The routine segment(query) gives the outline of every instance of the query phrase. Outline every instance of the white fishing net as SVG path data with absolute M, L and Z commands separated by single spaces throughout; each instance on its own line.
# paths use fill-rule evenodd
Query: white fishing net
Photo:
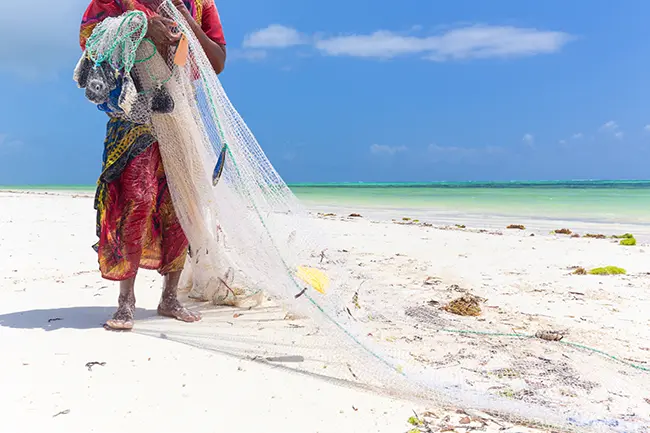
M 268 160 L 257 141 L 227 97 L 200 44 L 181 14 L 166 0 L 158 12 L 175 20 L 188 43 L 187 59 L 173 51 L 161 55 L 144 37 L 147 28 L 144 14 L 136 12 L 105 20 L 98 25 L 76 70 L 75 78 L 93 103 L 113 103 L 114 115 L 152 126 L 159 145 L 176 212 L 192 249 L 182 278 L 193 299 L 246 307 L 256 306 L 258 322 L 268 323 L 263 327 L 251 324 L 215 326 L 206 334 L 192 336 L 184 329 L 183 341 L 205 346 L 211 338 L 222 351 L 272 362 L 290 353 L 302 364 L 298 370 L 360 384 L 404 396 L 418 396 L 439 405 L 453 404 L 497 413 L 511 418 L 574 430 L 642 432 L 650 425 L 650 405 L 644 399 L 650 387 L 648 370 L 633 364 L 617 362 L 585 348 L 553 340 L 553 335 L 523 336 L 497 323 L 450 321 L 423 300 L 410 306 L 385 304 L 380 297 L 358 306 L 358 295 L 363 278 L 340 250 L 328 248 L 325 235 L 316 230 L 310 218 Z M 275 332 L 287 310 L 307 318 L 289 336 Z M 396 322 L 410 334 L 385 337 Z M 419 340 L 419 351 L 411 349 L 408 342 Z M 115 79 L 116 71 L 122 71 L 121 81 Z M 171 327 L 164 334 L 174 337 Z

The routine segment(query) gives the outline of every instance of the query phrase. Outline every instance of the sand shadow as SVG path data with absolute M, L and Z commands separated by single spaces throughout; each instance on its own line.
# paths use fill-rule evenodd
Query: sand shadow
M 86 307 L 55 308 L 53 309 L 31 310 L 0 315 L 0 328 L 4 327 L 18 329 L 42 329 L 46 331 L 55 331 L 61 329 L 77 329 L 81 330 L 101 328 L 107 319 L 111 317 L 115 310 L 115 307 L 84 306 Z M 141 320 L 156 316 L 156 310 L 141 309 L 137 308 L 135 314 L 136 320 Z

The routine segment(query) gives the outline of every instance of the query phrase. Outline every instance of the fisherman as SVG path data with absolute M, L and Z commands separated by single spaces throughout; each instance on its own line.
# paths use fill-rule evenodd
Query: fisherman
M 134 324 L 135 300 L 134 285 L 138 268 L 157 270 L 164 278 L 163 290 L 158 310 L 159 315 L 193 323 L 202 317 L 186 308 L 177 300 L 178 284 L 188 251 L 188 242 L 174 210 L 157 141 L 154 137 L 150 125 L 138 124 L 109 115 L 106 138 L 104 144 L 103 165 L 95 200 L 98 242 L 94 247 L 98 254 L 99 268 L 104 279 L 121 282 L 117 310 L 111 319 L 106 322 L 105 327 L 112 330 L 131 330 Z M 163 54 L 181 39 L 181 35 L 175 32 L 176 22 L 157 14 L 162 0 L 91 0 L 82 20 L 80 35 L 81 47 L 83 50 L 96 25 L 108 17 L 118 17 L 131 11 L 140 11 L 146 14 L 148 21 L 147 36 Z M 224 70 L 226 56 L 225 41 L 219 16 L 214 0 L 170 0 L 182 14 L 201 45 L 214 70 L 218 74 Z

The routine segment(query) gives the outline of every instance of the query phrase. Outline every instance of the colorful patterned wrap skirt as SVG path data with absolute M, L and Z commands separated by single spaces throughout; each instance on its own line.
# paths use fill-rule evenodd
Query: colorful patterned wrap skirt
M 157 270 L 163 275 L 182 270 L 188 250 L 188 242 L 175 213 L 170 194 L 158 145 L 148 125 L 140 125 L 112 117 L 108 124 L 104 152 L 102 173 L 99 179 L 95 202 L 97 213 L 97 234 L 99 241 L 94 247 L 99 257 L 99 268 L 104 279 L 119 281 L 129 279 L 136 275 L 138 268 Z

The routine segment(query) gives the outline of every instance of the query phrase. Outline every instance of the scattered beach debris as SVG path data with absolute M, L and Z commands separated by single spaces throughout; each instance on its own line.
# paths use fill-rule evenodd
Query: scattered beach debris
M 612 235 L 612 238 L 617 239 L 632 239 L 634 238 L 633 234 L 629 233 L 626 233 L 622 235 Z
M 448 304 L 442 307 L 441 309 L 450 313 L 462 316 L 479 316 L 482 311 L 479 305 L 487 300 L 471 294 L 466 294 L 458 298 L 453 300 Z
M 594 275 L 614 275 L 625 274 L 627 273 L 625 269 L 615 266 L 606 266 L 604 267 L 600 267 L 592 269 L 588 272 L 589 274 Z
M 635 246 L 637 243 L 636 239 L 633 237 L 629 238 L 625 238 L 620 240 L 619 244 L 625 246 Z
M 584 267 L 576 266 L 569 269 L 573 269 L 573 270 L 572 274 L 579 275 L 587 275 L 587 271 Z
M 438 285 L 442 283 L 442 280 L 438 277 L 432 276 L 428 276 L 424 281 L 423 285 L 432 286 Z
M 347 364 L 348 369 L 351 374 L 355 380 L 359 380 L 358 376 L 355 374 L 350 365 L 351 364 Z
M 466 225 L 462 224 L 455 224 L 455 227 L 459 229 L 465 229 L 466 227 Z
M 318 216 L 323 217 L 336 217 L 336 214 L 334 213 L 319 213 Z
M 439 415 L 432 412 L 426 412 L 419 416 L 409 418 L 407 422 L 410 429 L 406 433 L 429 433 L 485 431 L 492 432 L 502 431 L 519 433 L 523 432 L 532 433 L 552 432 L 556 430 L 550 430 L 545 426 L 528 423 L 516 425 L 483 412 L 472 410 L 453 410 L 449 408 Z M 510 398 L 517 398 L 521 399 L 529 396 L 532 392 L 524 390 L 517 392 L 511 389 L 505 389 L 500 393 Z
M 242 316 L 244 314 L 239 313 L 235 313 L 233 316 L 233 318 L 238 318 Z
M 554 233 L 557 234 L 571 235 L 572 233 L 572 231 L 570 229 L 566 228 L 560 228 L 562 229 L 558 229 L 554 230 Z
M 516 378 L 521 377 L 521 373 L 511 368 L 503 368 L 488 372 L 488 376 L 494 376 L 500 379 L 507 378 Z
M 564 338 L 565 334 L 565 332 L 560 331 L 546 330 L 542 330 L 544 331 L 539 331 L 535 333 L 535 337 L 541 339 L 548 341 L 560 341 Z
M 520 224 L 512 224 L 505 227 L 508 229 L 512 229 L 525 230 L 525 226 Z
M 106 362 L 101 362 L 94 361 L 90 362 L 86 362 L 85 367 L 89 370 L 87 371 L 92 371 L 92 368 L 95 366 L 102 366 L 102 367 L 106 365 Z
M 604 239 L 608 237 L 603 234 L 595 234 L 589 233 L 582 236 L 585 238 L 602 239 Z
M 461 287 L 457 284 L 453 284 L 449 286 L 448 289 L 451 290 L 458 292 L 465 292 L 466 290 Z
M 411 221 L 411 218 L 407 217 L 403 217 L 402 220 L 402 221 L 406 222 Z
M 362 281 L 358 288 L 355 292 L 352 299 L 352 302 L 356 309 L 361 309 L 361 307 L 359 301 L 359 293 L 363 285 L 367 280 L 363 280 L 365 281 Z
M 59 317 L 54 317 L 56 318 L 52 318 L 48 319 L 48 323 L 53 323 L 51 322 L 59 321 L 63 320 L 63 319 Z
M 356 309 L 361 309 L 361 305 L 360 307 L 359 300 L 358 291 L 354 293 L 352 300 L 352 302 Z
M 351 213 L 349 216 L 349 218 L 362 218 L 362 215 L 357 213 Z
M 53 415 L 53 418 L 57 417 L 61 415 L 66 415 L 70 413 L 71 411 L 70 409 L 66 409 Z
M 410 424 L 414 426 L 422 426 L 423 424 L 423 423 L 416 414 L 415 416 L 408 417 L 410 418 L 406 421 Z
M 581 237 L 578 233 L 574 233 L 569 237 L 574 238 L 579 238 Z

